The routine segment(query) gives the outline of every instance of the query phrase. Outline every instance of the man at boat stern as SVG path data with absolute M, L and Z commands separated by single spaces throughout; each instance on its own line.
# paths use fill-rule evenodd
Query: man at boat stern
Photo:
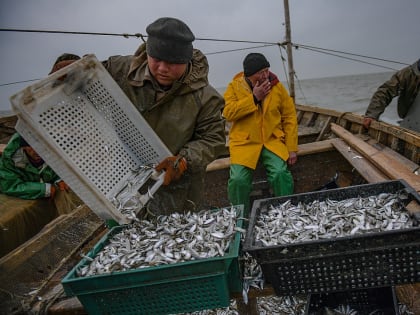
M 200 50 L 193 48 L 194 35 L 190 29 L 183 21 L 169 17 L 161 17 L 146 27 L 148 37 L 147 42 L 140 45 L 134 55 L 124 56 L 112 56 L 103 62 L 104 66 L 173 155 L 166 158 L 155 167 L 157 171 L 165 171 L 164 182 L 147 206 L 148 213 L 159 214 L 200 210 L 204 191 L 204 182 L 207 165 L 226 151 L 225 144 L 224 122 L 221 113 L 224 103 L 223 98 L 208 82 L 209 67 L 206 57 Z
M 269 71 L 270 64 L 264 55 L 259 53 L 251 53 L 246 56 L 243 62 L 243 71 L 235 75 L 233 79 L 229 84 L 224 95 L 225 103 L 223 114 L 227 121 L 232 123 L 229 134 L 229 147 L 231 163 L 230 170 L 230 176 L 228 184 L 228 194 L 230 202 L 235 205 L 244 204 L 245 214 L 249 214 L 253 174 L 259 161 L 263 165 L 266 171 L 268 180 L 275 196 L 281 196 L 293 193 L 294 184 L 292 175 L 287 166 L 297 163 L 298 135 L 297 117 L 293 100 L 276 75 Z
M 379 116 L 383 113 L 394 97 L 399 96 L 397 109 L 399 117 L 403 119 L 400 123 L 401 126 L 415 131 L 420 132 L 420 93 L 418 93 L 420 89 L 420 59 L 411 65 L 402 69 L 391 76 L 391 78 L 381 85 L 372 96 L 370 103 L 366 111 L 363 125 L 367 130 L 373 120 L 378 120 Z

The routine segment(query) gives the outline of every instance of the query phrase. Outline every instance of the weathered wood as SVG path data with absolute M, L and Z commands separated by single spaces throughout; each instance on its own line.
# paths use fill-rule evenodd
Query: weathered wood
M 332 144 L 360 174 L 367 182 L 371 183 L 375 183 L 384 181 L 390 179 L 384 174 L 368 160 L 360 156 L 358 152 L 355 151 L 350 147 L 341 139 L 335 139 Z
M 6 144 L 0 144 L 0 157 L 4 151 L 4 150 L 6 146 Z
M 71 298 L 63 300 L 50 307 L 48 310 L 48 314 L 61 315 L 83 315 L 88 314 L 85 310 L 83 306 L 80 302 L 76 297 L 72 298 Z
M 299 145 L 297 155 L 300 156 L 314 154 L 334 150 L 332 143 L 334 139 L 330 139 L 328 140 L 308 143 Z M 214 161 L 208 165 L 206 170 L 207 172 L 219 170 L 224 169 L 230 167 L 230 158 L 222 158 Z
M 378 150 L 357 137 L 353 134 L 341 127 L 332 123 L 331 128 L 334 133 L 343 139 L 352 147 L 362 154 L 361 155 L 368 159 L 382 172 L 392 179 L 403 179 L 412 187 L 417 191 L 420 191 L 420 177 L 411 172 L 407 167 L 393 157 L 386 154 L 386 152 Z
M 420 205 L 416 200 L 412 200 L 406 207 L 407 211 L 412 215 L 419 219 L 420 219 Z
M 326 133 L 329 132 L 330 128 L 330 124 L 331 124 L 333 118 L 331 116 L 329 117 L 328 117 L 324 124 L 324 125 L 316 140 L 317 141 L 321 141 Z
M 298 145 L 298 150 L 297 155 L 300 156 L 309 155 L 324 152 L 335 150 L 332 144 L 333 140 L 334 139 L 328 139 L 330 140 L 326 140 L 308 143 Z
M 379 150 L 383 151 L 387 154 L 398 160 L 404 165 L 412 172 L 414 172 L 419 169 L 419 165 L 415 163 L 411 160 L 402 155 L 386 146 L 380 143 L 374 139 L 369 138 L 369 139 L 365 141 L 368 143 Z
M 25 300 L 25 305 L 31 305 L 36 299 L 36 295 L 31 295 L 30 292 L 43 289 L 55 274 L 66 262 L 71 256 L 76 255 L 78 250 L 91 239 L 94 234 L 100 229 L 105 230 L 103 227 L 103 221 L 86 206 L 81 206 L 69 214 L 61 216 L 30 240 L 0 259 L 0 309 L 5 310 L 19 309 Z M 40 296 L 46 295 L 39 292 Z M 20 296 L 22 300 L 16 298 Z

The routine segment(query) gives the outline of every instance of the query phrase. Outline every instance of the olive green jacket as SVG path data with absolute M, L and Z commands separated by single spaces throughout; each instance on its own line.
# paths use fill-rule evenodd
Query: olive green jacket
M 420 72 L 417 61 L 412 65 L 404 68 L 397 72 L 387 81 L 381 85 L 373 95 L 366 111 L 365 116 L 373 118 L 377 120 L 381 114 L 385 111 L 385 109 L 391 102 L 394 97 L 399 96 L 397 109 L 399 117 L 404 118 L 416 98 L 417 94 L 420 89 Z
M 9 141 L 9 142 L 0 158 L 0 192 L 9 195 L 25 199 L 36 199 L 50 196 L 50 185 L 59 180 L 58 176 L 50 167 L 45 164 L 38 168 L 33 166 L 29 161 L 20 144 L 20 135 L 15 133 Z
M 205 171 L 207 165 L 226 151 L 225 144 L 224 121 L 221 114 L 224 104 L 223 97 L 208 83 L 208 65 L 206 57 L 198 50 L 194 49 L 192 60 L 188 66 L 187 71 L 179 81 L 175 82 L 169 91 L 164 92 L 150 74 L 147 64 L 146 44 L 142 44 L 133 56 L 113 56 L 103 62 L 104 66 L 163 142 L 174 155 L 181 155 L 186 158 L 188 165 L 188 170 L 180 181 L 160 189 L 158 193 L 171 190 L 172 198 L 177 188 L 188 192 L 188 196 L 178 196 L 174 199 L 188 199 L 198 204 L 201 198 Z M 170 207 L 180 209 L 179 201 L 172 200 Z M 164 199 L 161 195 L 159 199 Z

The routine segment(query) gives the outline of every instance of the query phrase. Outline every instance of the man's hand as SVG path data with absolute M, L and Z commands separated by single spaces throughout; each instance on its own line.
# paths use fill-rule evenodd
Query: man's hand
M 288 165 L 294 165 L 297 161 L 297 153 L 295 152 L 289 152 L 289 157 L 287 161 Z
M 187 162 L 185 158 L 180 156 L 172 156 L 165 159 L 155 167 L 156 171 L 160 171 L 165 170 L 165 175 L 163 185 L 169 185 L 172 181 L 177 180 L 179 180 L 183 174 L 187 169 Z
M 370 117 L 364 117 L 363 122 L 363 124 L 362 122 L 364 128 L 367 129 L 369 129 L 371 122 L 376 119 L 374 119 Z
M 69 187 L 62 179 L 61 181 L 57 182 L 57 187 L 62 191 L 66 191 L 68 192 L 70 188 Z
M 258 101 L 262 101 L 269 93 L 271 90 L 271 84 L 269 80 L 266 80 L 260 84 L 259 80 L 253 88 L 253 94 Z
M 53 185 L 51 185 L 50 190 L 50 199 L 54 199 L 56 191 L 56 187 Z

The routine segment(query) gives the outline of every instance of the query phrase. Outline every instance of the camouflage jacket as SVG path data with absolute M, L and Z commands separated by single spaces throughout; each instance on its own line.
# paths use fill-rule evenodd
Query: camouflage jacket
M 398 101 L 398 108 L 397 108 L 399 117 L 404 118 L 416 98 L 417 94 L 420 89 L 420 71 L 418 67 L 420 60 L 409 66 L 404 68 L 397 72 L 387 81 L 381 85 L 373 95 L 366 111 L 365 116 L 375 118 L 373 119 L 378 119 L 381 114 L 385 111 L 385 109 L 391 102 L 394 97 L 399 96 Z

